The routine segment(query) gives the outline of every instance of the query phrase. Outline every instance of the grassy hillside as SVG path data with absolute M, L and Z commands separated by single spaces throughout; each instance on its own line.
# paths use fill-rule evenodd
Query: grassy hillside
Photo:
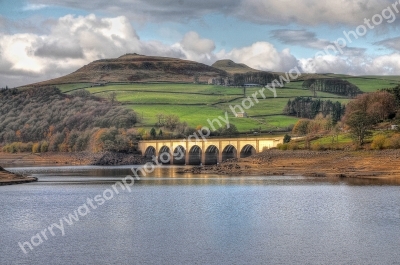
M 301 87 L 302 82 L 294 82 L 289 84 L 284 88 L 277 89 L 277 98 L 274 98 L 273 93 L 267 90 L 265 91 L 266 99 L 263 99 L 259 93 L 257 96 L 258 103 L 254 102 L 254 106 L 246 111 L 250 118 L 236 118 L 232 112 L 230 106 L 242 106 L 243 96 L 243 89 L 232 87 L 192 84 L 110 84 L 105 86 L 91 87 L 84 89 L 95 95 L 104 98 L 110 98 L 114 92 L 117 101 L 122 102 L 124 106 L 137 112 L 141 120 L 139 126 L 150 128 L 154 126 L 157 121 L 157 114 L 173 114 L 178 115 L 181 121 L 187 122 L 190 126 L 195 127 L 199 125 L 208 126 L 208 119 L 212 120 L 224 115 L 228 111 L 230 122 L 236 125 L 241 132 L 261 129 L 263 130 L 284 129 L 296 123 L 297 119 L 294 117 L 289 117 L 282 115 L 284 107 L 286 106 L 288 100 L 301 96 L 313 96 L 312 92 Z M 318 92 L 317 97 L 345 103 L 350 99 L 328 93 Z M 63 92 L 71 94 L 82 88 L 82 84 L 72 85 L 71 84 L 58 86 Z M 250 96 L 260 90 L 260 88 L 246 88 L 246 95 Z M 235 108 L 239 112 L 241 108 Z

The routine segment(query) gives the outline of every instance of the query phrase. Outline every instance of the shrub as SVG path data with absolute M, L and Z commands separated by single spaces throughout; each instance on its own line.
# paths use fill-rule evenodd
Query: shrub
M 34 143 L 32 147 L 32 153 L 39 153 L 40 149 L 40 143 Z
M 314 142 L 313 144 L 312 142 L 310 149 L 316 151 L 321 151 L 326 149 L 323 145 L 318 142 Z
M 278 144 L 277 147 L 279 150 L 288 150 L 288 144 L 286 143 L 282 144 Z
M 285 134 L 283 141 L 283 143 L 289 143 L 291 140 L 291 136 L 290 136 L 287 134 Z
M 40 152 L 43 153 L 48 151 L 48 149 L 49 145 L 47 141 L 43 141 L 41 144 L 40 148 Z
M 381 134 L 374 136 L 371 144 L 371 148 L 374 149 L 380 150 L 383 149 L 389 145 L 388 142 L 387 137 L 385 135 Z
M 396 134 L 392 136 L 390 140 L 390 145 L 391 147 L 396 149 L 400 148 L 400 135 L 398 134 Z
M 288 145 L 288 149 L 291 150 L 298 150 L 299 148 L 298 144 L 294 142 L 290 142 Z

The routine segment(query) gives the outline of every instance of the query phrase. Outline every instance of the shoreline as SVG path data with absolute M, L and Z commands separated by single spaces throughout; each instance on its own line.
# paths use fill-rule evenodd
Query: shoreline
M 346 178 L 360 178 L 364 179 L 389 178 L 400 179 L 400 150 L 389 150 L 327 151 L 291 150 L 283 151 L 275 149 L 271 149 L 247 158 L 231 159 L 217 165 L 203 166 L 195 166 L 177 171 L 177 173 L 232 175 L 240 176 L 244 175 L 253 176 L 299 175 L 307 177 Z M 106 152 L 95 154 L 83 152 L 77 153 L 46 153 L 42 154 L 22 153 L 12 154 L 0 153 L 0 166 L 18 166 L 22 165 L 37 166 L 74 165 L 140 165 L 149 161 L 138 155 Z M 26 183 L 38 180 L 32 177 L 24 177 L 8 172 L 6 176 L 0 176 L 0 185 Z M 3 173 L 7 172 L 0 167 Z
M 26 183 L 35 182 L 39 180 L 36 177 L 26 176 L 19 175 L 8 171 L 4 169 L 0 166 L 0 186 L 9 185 L 22 184 Z
M 203 174 L 203 173 L 223 175 L 247 175 L 251 176 L 298 175 L 309 177 L 342 178 L 360 178 L 364 179 L 389 178 L 396 178 L 400 179 L 400 150 L 371 150 L 349 151 L 311 151 L 307 150 L 285 151 L 271 149 L 247 158 L 235 159 L 231 159 L 218 165 L 204 166 L 198 166 L 180 171 L 179 173 Z

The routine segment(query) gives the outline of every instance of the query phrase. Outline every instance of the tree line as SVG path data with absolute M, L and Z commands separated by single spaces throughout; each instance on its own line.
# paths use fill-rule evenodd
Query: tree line
M 249 73 L 240 74 L 242 73 L 237 73 L 233 75 L 232 85 L 235 86 L 242 86 L 247 83 L 251 83 L 258 84 L 262 86 L 266 86 L 266 85 L 271 83 L 276 79 L 280 80 L 279 79 L 279 75 L 267 72 L 247 72 Z
M 301 118 L 314 119 L 318 114 L 322 114 L 323 117 L 330 115 L 332 119 L 333 123 L 340 121 L 345 112 L 345 106 L 339 102 L 333 102 L 329 100 L 312 99 L 311 97 L 297 97 L 292 100 L 289 99 L 287 104 L 284 109 L 284 114 L 290 116 L 295 116 Z
M 302 87 L 306 89 L 309 89 L 313 91 L 318 91 L 330 93 L 340 95 L 347 96 L 352 98 L 357 96 L 363 92 L 355 85 L 346 80 L 339 79 L 335 78 L 323 78 L 317 79 L 313 78 L 304 81 Z

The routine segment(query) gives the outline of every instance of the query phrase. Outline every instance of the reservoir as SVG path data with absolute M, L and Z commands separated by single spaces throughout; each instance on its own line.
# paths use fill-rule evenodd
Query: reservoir
M 375 180 L 308 178 L 297 176 L 235 176 L 177 174 L 178 167 L 159 167 L 150 175 L 143 176 L 135 182 L 130 191 L 121 189 L 102 203 L 77 212 L 78 208 L 105 191 L 118 181 L 132 173 L 128 166 L 108 167 L 81 166 L 77 167 L 7 167 L 11 171 L 38 177 L 39 181 L 35 183 L 0 187 L 0 265 L 19 264 L 400 264 L 400 182 L 395 180 Z M 64 229 L 53 228 L 53 236 L 49 231 L 48 227 L 61 221 Z M 75 214 L 77 219 L 68 219 L 69 214 Z

